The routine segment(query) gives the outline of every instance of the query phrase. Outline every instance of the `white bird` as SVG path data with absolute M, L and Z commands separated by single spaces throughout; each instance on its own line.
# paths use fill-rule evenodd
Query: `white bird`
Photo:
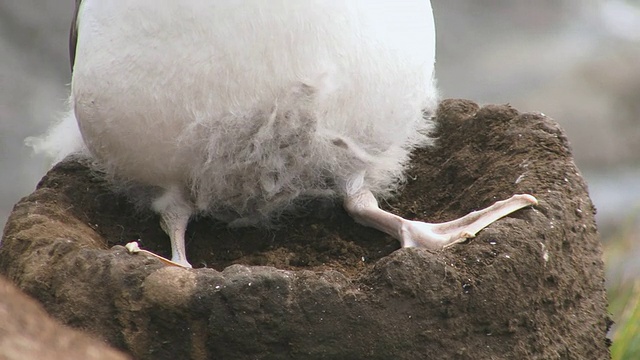
M 76 16 L 71 33 L 72 84 L 70 102 L 86 148 L 112 180 L 119 184 L 141 184 L 158 190 L 150 205 L 161 216 L 161 225 L 171 239 L 173 262 L 190 268 L 185 252 L 185 229 L 193 214 L 206 214 L 240 226 L 266 224 L 294 205 L 297 200 L 312 197 L 342 198 L 346 210 L 357 222 L 380 230 L 398 239 L 404 247 L 442 248 L 464 241 L 494 221 L 518 209 L 537 203 L 532 195 L 518 195 L 448 223 L 434 224 L 408 220 L 379 209 L 375 196 L 387 196 L 401 184 L 411 149 L 429 144 L 429 133 L 438 98 L 434 80 L 435 28 L 429 0 L 76 0 Z M 66 132 L 63 143 L 74 142 Z

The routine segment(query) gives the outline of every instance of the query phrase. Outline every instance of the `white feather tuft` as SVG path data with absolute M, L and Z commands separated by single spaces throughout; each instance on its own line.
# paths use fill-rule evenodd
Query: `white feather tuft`
M 35 155 L 42 155 L 51 161 L 52 165 L 59 162 L 69 155 L 74 154 L 86 153 L 86 149 L 75 117 L 73 111 L 69 111 L 43 135 L 28 137 L 25 140 L 25 145 L 31 147 Z

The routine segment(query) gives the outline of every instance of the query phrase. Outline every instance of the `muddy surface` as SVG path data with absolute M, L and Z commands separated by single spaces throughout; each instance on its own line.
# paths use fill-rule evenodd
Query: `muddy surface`
M 121 246 L 137 239 L 141 247 L 169 257 L 169 239 L 160 229 L 157 216 L 147 210 L 136 211 L 124 197 L 116 195 L 80 161 L 66 161 L 56 166 L 41 182 L 36 192 L 18 203 L 7 225 L 0 253 L 0 269 L 62 321 L 97 335 L 142 359 L 188 358 L 275 359 L 289 358 L 470 359 L 505 358 L 554 359 L 609 359 L 607 333 L 608 325 L 600 242 L 587 189 L 573 161 L 567 139 L 556 123 L 540 114 L 521 114 L 509 106 L 479 107 L 470 101 L 446 100 L 439 109 L 436 146 L 415 151 L 407 183 L 398 196 L 381 202 L 384 208 L 404 217 L 432 222 L 448 221 L 517 193 L 531 193 L 539 199 L 539 205 L 516 212 L 485 229 L 473 240 L 444 251 L 401 249 L 393 238 L 354 223 L 338 203 L 308 203 L 300 213 L 286 215 L 275 229 L 230 229 L 208 218 L 194 219 L 187 230 L 187 255 L 197 270 L 166 268 L 153 259 L 127 254 Z

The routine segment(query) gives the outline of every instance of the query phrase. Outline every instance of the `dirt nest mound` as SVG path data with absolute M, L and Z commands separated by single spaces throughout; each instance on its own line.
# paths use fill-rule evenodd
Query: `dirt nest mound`
M 544 359 L 609 359 L 607 332 L 608 327 L 601 247 L 594 219 L 595 211 L 582 178 L 573 161 L 567 139 L 556 123 L 541 114 L 522 114 L 508 106 L 479 107 L 468 100 L 446 100 L 438 111 L 437 145 L 415 152 L 407 185 L 396 198 L 385 203 L 385 207 L 405 217 L 433 222 L 450 220 L 517 193 L 531 193 L 539 199 L 539 205 L 516 212 L 481 231 L 476 239 L 444 251 L 400 249 L 395 239 L 355 224 L 337 204 L 309 203 L 303 216 L 282 218 L 279 228 L 271 230 L 231 229 L 204 217 L 189 225 L 187 245 L 189 260 L 200 269 L 190 270 L 164 266 L 156 259 L 129 254 L 121 245 L 138 239 L 142 247 L 169 256 L 169 241 L 158 225 L 158 217 L 147 211 L 136 212 L 125 199 L 114 194 L 79 161 L 68 160 L 56 166 L 41 181 L 36 191 L 17 204 L 6 226 L 0 253 L 0 271 L 44 305 L 48 312 L 65 323 L 98 336 L 139 359 L 300 359 L 480 359 L 499 358 Z

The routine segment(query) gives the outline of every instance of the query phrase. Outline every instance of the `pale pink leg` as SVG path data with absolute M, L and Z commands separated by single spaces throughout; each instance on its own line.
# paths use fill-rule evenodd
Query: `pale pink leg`
M 193 267 L 187 260 L 185 248 L 185 235 L 189 219 L 193 213 L 193 207 L 184 199 L 184 195 L 177 189 L 170 189 L 153 202 L 153 209 L 160 214 L 161 218 L 160 224 L 163 230 L 167 233 L 171 240 L 172 256 L 171 261 L 181 266 L 188 268 Z
M 344 204 L 345 208 L 355 221 L 363 225 L 377 229 L 394 237 L 401 242 L 402 247 L 418 247 L 436 250 L 445 248 L 464 241 L 474 236 L 481 230 L 497 220 L 515 211 L 525 207 L 538 204 L 536 198 L 530 195 L 515 195 L 506 200 L 499 201 L 484 209 L 472 212 L 465 216 L 452 221 L 436 224 L 407 220 L 379 208 L 376 199 L 370 191 L 363 189 L 346 198 Z

